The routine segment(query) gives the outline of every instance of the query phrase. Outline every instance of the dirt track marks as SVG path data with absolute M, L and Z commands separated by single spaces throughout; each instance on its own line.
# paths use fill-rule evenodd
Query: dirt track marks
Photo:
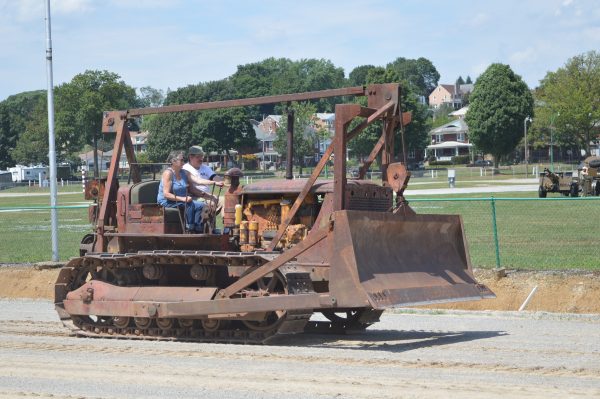
M 0 301 L 0 398 L 50 396 L 61 398 L 94 397 L 168 397 L 280 398 L 351 397 L 361 398 L 432 397 L 495 398 L 600 397 L 600 320 L 593 318 L 479 313 L 447 314 L 384 314 L 383 321 L 362 334 L 347 337 L 296 336 L 283 345 L 259 346 L 78 338 L 70 336 L 53 315 L 52 304 Z

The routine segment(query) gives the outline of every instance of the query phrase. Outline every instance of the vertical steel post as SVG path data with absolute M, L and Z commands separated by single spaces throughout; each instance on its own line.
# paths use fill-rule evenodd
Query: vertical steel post
M 527 145 L 528 147 L 527 138 L 527 124 L 528 116 L 524 121 L 524 150 L 525 170 L 525 178 L 527 178 L 528 174 L 528 162 Z
M 492 223 L 494 239 L 495 250 L 496 264 L 496 268 L 500 270 L 500 258 L 499 243 L 497 230 L 496 213 L 496 204 L 495 199 L 492 195 L 491 199 L 492 217 Z
M 288 104 L 287 111 L 287 152 L 286 175 L 286 179 L 293 179 L 293 161 L 294 149 L 293 145 L 294 127 L 294 112 Z
M 51 219 L 52 261 L 59 261 L 58 244 L 58 235 L 57 204 L 57 176 L 56 157 L 55 144 L 54 121 L 53 75 L 52 64 L 51 18 L 50 20 L 50 0 L 46 0 L 46 44 L 47 86 L 47 101 L 49 136 L 49 151 L 48 155 L 49 159 L 49 167 Z
M 346 151 L 347 145 L 346 128 L 348 123 L 346 120 L 348 116 L 345 105 L 338 105 L 335 106 L 336 119 L 335 122 L 335 134 L 333 140 L 334 152 L 335 156 L 334 163 L 334 190 L 333 209 L 336 211 L 345 209 L 345 190 L 347 178 L 346 177 Z

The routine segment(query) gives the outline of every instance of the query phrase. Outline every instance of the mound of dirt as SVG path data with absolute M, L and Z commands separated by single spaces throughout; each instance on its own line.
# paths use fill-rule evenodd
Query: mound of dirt
M 537 289 L 526 308 L 529 311 L 540 311 L 568 313 L 600 313 L 600 272 L 568 271 L 508 271 L 505 277 L 499 278 L 493 270 L 487 270 L 475 269 L 475 276 L 479 282 L 485 284 L 496 294 L 497 298 L 470 302 L 432 305 L 431 308 L 437 308 L 471 310 L 490 310 L 517 311 L 531 292 L 537 285 Z
M 470 310 L 490 310 L 513 311 L 518 309 L 536 285 L 537 289 L 526 309 L 530 311 L 564 312 L 573 313 L 600 313 L 600 272 L 563 271 L 559 272 L 555 271 L 538 272 L 526 271 L 508 271 L 506 277 L 498 278 L 492 270 L 475 269 L 475 275 L 478 281 L 488 286 L 497 295 L 496 299 L 478 301 L 432 305 L 427 307 L 432 308 Z M 58 269 L 54 268 L 36 267 L 29 265 L 1 265 L 0 270 L 0 297 L 9 298 L 23 298 L 46 299 L 52 300 L 54 295 L 54 284 L 58 275 Z

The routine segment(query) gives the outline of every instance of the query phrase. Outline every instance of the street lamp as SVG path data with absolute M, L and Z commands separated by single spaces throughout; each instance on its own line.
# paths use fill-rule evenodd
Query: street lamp
M 528 171 L 528 152 L 527 131 L 527 122 L 532 122 L 532 118 L 528 115 L 524 120 L 524 149 L 525 169 L 525 176 L 527 179 Z
M 552 115 L 551 118 L 550 134 L 551 134 L 550 152 L 551 172 L 554 172 L 553 161 L 553 140 L 554 122 L 556 118 L 556 117 L 560 116 L 560 112 L 556 112 L 558 113 Z

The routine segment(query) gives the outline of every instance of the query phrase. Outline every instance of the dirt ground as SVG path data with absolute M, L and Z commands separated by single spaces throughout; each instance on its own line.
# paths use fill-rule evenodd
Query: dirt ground
M 475 275 L 477 280 L 492 289 L 497 295 L 496 299 L 460 303 L 440 304 L 429 306 L 433 308 L 471 310 L 490 310 L 513 311 L 518 309 L 536 285 L 537 289 L 526 309 L 530 311 L 562 312 L 571 313 L 600 313 L 600 271 L 590 272 L 574 271 L 564 272 L 550 271 L 540 272 L 518 271 L 506 271 L 506 277 L 498 278 L 494 272 L 490 270 L 475 269 Z M 0 265 L 0 298 L 18 298 L 53 299 L 54 291 L 53 286 L 58 274 L 58 268 L 41 268 L 31 265 Z

